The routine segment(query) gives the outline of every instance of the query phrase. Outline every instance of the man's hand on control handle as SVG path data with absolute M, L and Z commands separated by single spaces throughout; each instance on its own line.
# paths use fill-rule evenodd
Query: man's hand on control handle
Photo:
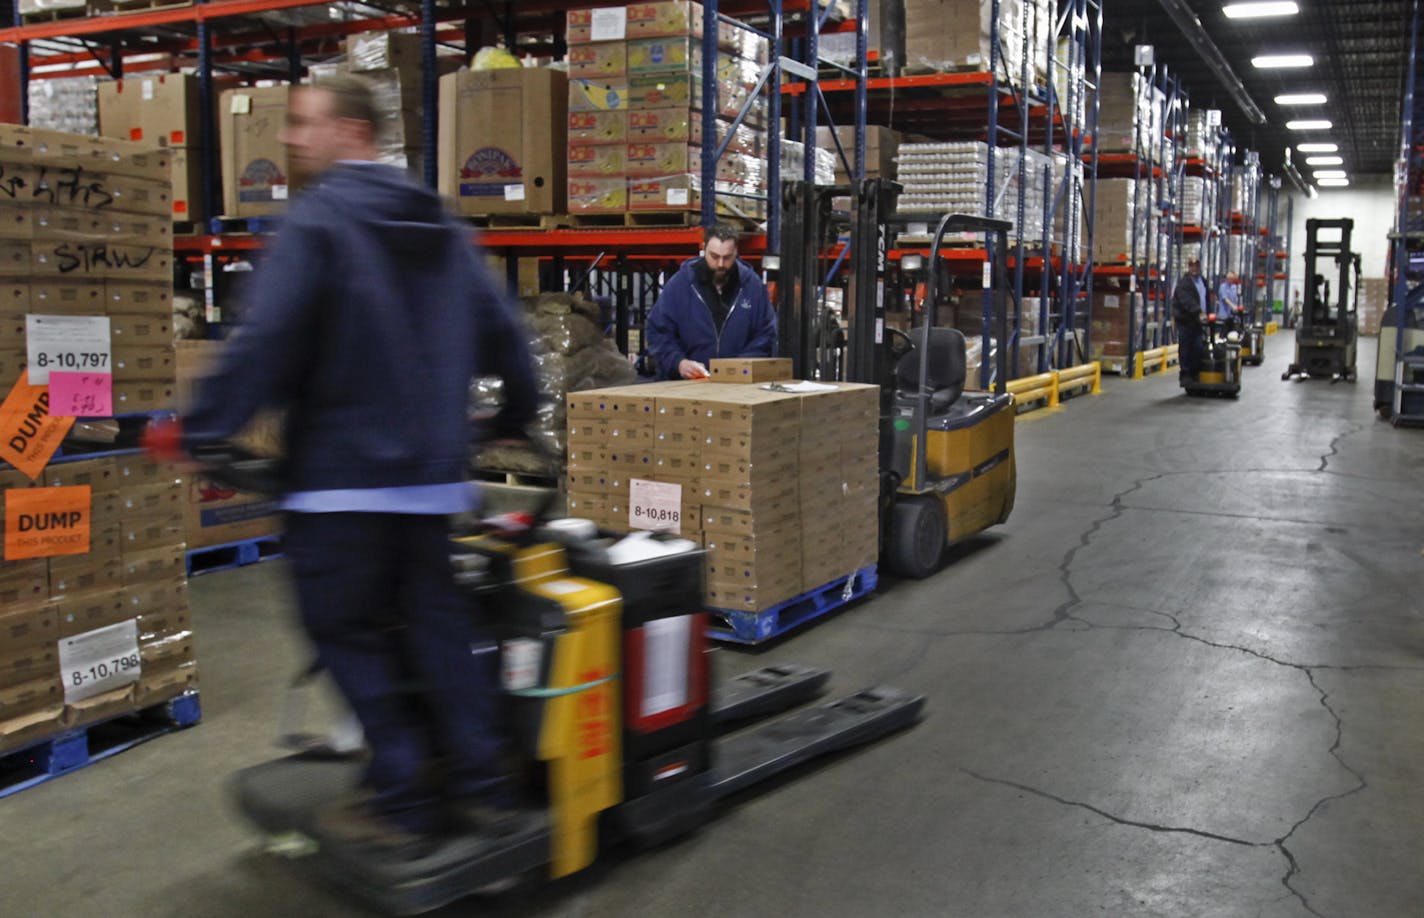
M 679 362 L 678 369 L 681 378 L 690 380 L 710 378 L 706 367 L 699 362 L 688 359 L 684 359 Z

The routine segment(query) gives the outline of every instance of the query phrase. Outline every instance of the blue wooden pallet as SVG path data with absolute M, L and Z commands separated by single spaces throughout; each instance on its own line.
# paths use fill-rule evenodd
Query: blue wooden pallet
M 726 626 L 715 625 L 708 629 L 708 636 L 718 640 L 746 644 L 759 644 L 779 636 L 873 591 L 878 583 L 877 567 L 870 565 L 847 576 L 838 578 L 760 612 L 719 609 L 710 609 L 714 621 L 721 620 Z
M 201 707 L 198 692 L 190 691 L 165 702 L 80 728 L 71 730 L 0 757 L 0 798 L 14 794 L 117 754 L 149 740 L 198 723 L 201 718 Z
M 271 535 L 189 550 L 186 554 L 186 569 L 189 577 L 249 565 L 281 556 L 281 536 Z

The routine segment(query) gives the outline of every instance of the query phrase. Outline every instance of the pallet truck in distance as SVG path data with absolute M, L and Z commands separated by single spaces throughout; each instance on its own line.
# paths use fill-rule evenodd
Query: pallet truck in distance
M 1216 314 L 1206 314 L 1202 329 L 1203 341 L 1199 367 L 1195 376 L 1184 376 L 1179 384 L 1190 395 L 1215 395 L 1235 398 L 1239 396 L 1242 376 L 1242 350 L 1239 341 L 1229 340 L 1230 330 L 1217 320 Z
M 714 816 L 717 802 L 815 758 L 877 740 L 917 722 L 925 699 L 882 685 L 785 714 L 767 723 L 720 736 L 728 726 L 790 709 L 815 698 L 830 676 L 822 670 L 790 665 L 762 667 L 719 688 L 712 686 L 702 598 L 703 551 L 690 541 L 640 535 L 619 540 L 560 524 L 465 537 L 452 541 L 452 560 L 463 588 L 480 602 L 501 649 L 506 711 L 531 812 L 522 829 L 497 837 L 451 836 L 425 857 L 395 862 L 322 839 L 318 817 L 328 805 L 353 793 L 360 783 L 363 762 L 309 751 L 244 769 L 231 781 L 239 809 L 273 844 L 330 885 L 390 915 L 420 914 L 473 894 L 505 887 L 530 874 L 559 878 L 589 867 L 603 846 L 623 840 L 651 846 L 694 830 Z

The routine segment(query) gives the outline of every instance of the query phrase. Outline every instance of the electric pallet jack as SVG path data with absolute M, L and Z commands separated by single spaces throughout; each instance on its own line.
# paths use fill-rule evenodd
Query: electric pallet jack
M 1195 376 L 1183 376 L 1180 385 L 1190 395 L 1211 395 L 1231 397 L 1238 397 L 1240 392 L 1243 360 L 1239 334 L 1229 327 L 1231 322 L 1223 323 L 1218 321 L 1215 314 L 1207 314 L 1203 326 L 1203 344 L 1199 367 Z
M 845 381 L 877 385 L 881 388 L 880 501 L 881 558 L 896 574 L 919 579 L 934 573 L 947 548 L 1007 519 L 1013 508 L 1016 488 L 1013 397 L 1007 393 L 1008 317 L 1007 221 L 964 215 L 897 212 L 898 183 L 870 178 L 851 187 L 823 187 L 788 181 L 783 192 L 778 316 L 783 353 L 791 356 L 797 378 L 835 378 L 833 368 L 843 368 Z M 941 250 L 947 233 L 979 234 L 988 253 L 981 285 L 993 308 L 994 333 L 999 342 L 993 392 L 970 391 L 966 385 L 966 340 L 961 331 L 936 325 Z M 887 252 L 910 223 L 935 222 L 929 258 L 925 319 L 909 334 L 895 330 L 886 322 Z M 819 323 L 821 254 L 847 228 L 850 234 L 845 360 L 829 359 Z M 833 212 L 832 201 L 849 194 L 853 207 L 846 218 Z
M 1311 282 L 1306 285 L 1304 301 L 1296 333 L 1296 358 L 1281 378 L 1287 380 L 1295 376 L 1354 381 L 1356 377 L 1356 357 L 1357 337 L 1356 314 L 1361 261 L 1360 255 L 1349 250 L 1354 220 L 1348 218 L 1334 219 L 1310 219 L 1306 221 L 1305 275 Z M 1330 280 L 1316 270 L 1319 261 L 1332 260 L 1336 270 L 1337 287 L 1332 301 Z M 1325 239 L 1323 231 L 1338 232 L 1339 239 Z M 1353 286 L 1350 277 L 1351 269 L 1355 275 Z
M 1243 365 L 1260 366 L 1264 360 L 1265 328 L 1263 324 L 1255 322 L 1243 306 L 1236 306 L 1231 320 L 1238 335 L 1242 361 Z
M 729 728 L 806 704 L 822 692 L 831 674 L 794 664 L 763 667 L 713 688 L 703 600 L 703 551 L 691 542 L 639 533 L 632 543 L 562 522 L 462 536 L 452 540 L 452 558 L 462 588 L 479 603 L 501 649 L 504 692 L 525 798 L 536 803 L 523 830 L 499 837 L 455 836 L 424 858 L 392 863 L 323 839 L 317 817 L 324 808 L 356 791 L 364 767 L 360 760 L 315 749 L 244 769 L 231 782 L 240 811 L 268 836 L 270 850 L 285 853 L 336 888 L 392 915 L 418 914 L 483 891 L 504 889 L 530 874 L 563 877 L 590 866 L 602 847 L 624 840 L 646 847 L 694 830 L 714 816 L 717 802 L 810 760 L 884 737 L 917 722 L 925 699 L 887 686 L 873 687 L 732 733 Z M 194 457 L 241 487 L 263 489 L 270 480 L 262 462 L 225 447 Z

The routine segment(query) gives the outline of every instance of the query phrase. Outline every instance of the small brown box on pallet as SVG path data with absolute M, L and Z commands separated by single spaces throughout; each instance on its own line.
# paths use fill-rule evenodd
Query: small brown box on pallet
M 571 436 L 567 451 L 568 456 L 567 467 L 570 472 L 583 471 L 600 471 L 609 467 L 610 457 L 606 443 L 601 442 L 596 444 L 590 440 L 575 440 Z
M 723 383 L 756 383 L 789 380 L 793 378 L 792 369 L 792 361 L 788 358 L 718 358 L 710 361 L 709 376 L 711 381 Z
M 871 125 L 865 128 L 865 178 L 896 178 L 896 160 L 900 138 L 898 133 L 888 128 Z M 835 153 L 836 184 L 848 184 L 848 177 L 830 127 L 817 127 L 817 147 Z M 839 139 L 847 160 L 853 164 L 855 154 L 853 125 L 835 128 L 835 138 Z
M 134 700 L 137 707 L 146 708 L 177 697 L 197 688 L 197 668 L 195 660 L 176 665 L 174 668 L 156 672 L 144 671 L 134 689 Z
M 166 74 L 156 76 L 101 82 L 98 86 L 98 107 L 100 131 L 104 136 L 159 147 L 186 147 L 199 142 L 199 93 L 197 77 L 189 75 Z
M 188 481 L 188 499 L 185 505 L 185 537 L 189 548 L 200 548 L 280 533 L 279 502 L 273 498 L 236 491 L 195 474 Z
M 628 47 L 623 40 L 609 41 L 595 41 L 570 45 L 567 54 L 567 73 L 571 78 L 599 80 L 626 76 L 628 68 Z
M 43 474 L 43 482 L 45 486 L 60 487 L 81 485 L 90 487 L 92 493 L 115 491 L 120 485 L 112 458 L 101 458 L 54 463 L 46 467 Z
M 58 637 L 51 618 L 48 629 L 49 637 L 42 642 L 0 647 L 0 689 L 18 686 L 31 681 L 57 676 L 59 668 L 55 642 Z
M 31 271 L 40 281 L 49 276 L 73 277 L 82 280 L 102 281 L 109 279 L 148 279 L 155 280 L 171 276 L 173 260 L 171 248 L 110 244 L 103 242 L 37 242 L 32 245 Z
M 619 145 L 626 144 L 628 137 L 628 113 L 622 110 L 602 111 L 577 111 L 571 110 L 568 114 L 568 140 L 571 145 L 578 144 Z
M 157 381 L 137 381 L 113 384 L 113 398 L 114 410 L 116 414 L 144 413 L 170 409 L 174 406 L 175 387 L 172 383 Z
M 170 471 L 170 476 L 164 480 L 123 486 L 114 496 L 119 517 L 124 520 L 137 516 L 164 513 L 183 513 L 187 495 L 186 478 Z
M 155 314 L 114 314 L 110 313 L 110 333 L 116 350 L 122 347 L 147 347 L 162 346 L 171 349 L 173 340 L 172 318 L 171 314 L 166 316 Z
M 289 173 L 286 149 L 279 136 L 286 119 L 289 94 L 289 86 L 227 90 L 220 96 L 218 113 L 220 129 L 224 215 L 230 217 L 250 217 L 268 215 L 283 211 L 294 188 Z
M 172 580 L 185 575 L 185 557 L 181 544 L 151 549 L 128 552 L 123 555 L 121 568 L 123 586 Z
M 167 547 L 174 547 L 181 552 L 184 539 L 184 515 L 177 507 L 121 517 L 121 539 L 122 549 L 126 557 L 134 553 Z
M 175 379 L 175 355 L 172 346 L 152 346 L 114 345 L 113 350 L 112 377 L 115 382 L 131 382 L 144 380 L 161 381 L 171 381 Z
M 0 605 L 7 606 L 43 602 L 49 598 L 48 571 L 48 564 L 45 558 L 16 561 L 8 561 L 0 562 Z
M 109 279 L 104 282 L 101 295 L 107 307 L 99 311 L 106 311 L 110 314 L 137 314 L 161 316 L 170 322 L 173 311 L 171 282 L 166 284 L 154 282 L 128 281 Z
M 607 512 L 608 500 L 606 493 L 601 493 L 581 490 L 577 491 L 570 490 L 566 502 L 568 516 L 589 519 L 599 523 Z
M 97 589 L 67 594 L 53 601 L 58 637 L 68 637 L 117 623 L 135 617 L 125 608 L 120 590 L 112 585 Z
M 571 447 L 576 444 L 593 448 L 607 448 L 608 427 L 607 421 L 601 418 L 591 418 L 570 414 L 567 419 L 567 436 Z
M 5 721 L 63 702 L 63 692 L 57 673 L 53 676 L 32 680 L 0 690 L 0 721 Z
M 119 600 L 131 616 L 142 618 L 148 617 L 152 620 L 170 613 L 187 614 L 189 608 L 188 593 L 188 581 L 184 579 L 167 580 L 126 586 L 119 592 Z
M 707 583 L 706 592 L 708 605 L 713 608 L 750 612 L 761 612 L 800 593 L 800 576 L 787 576 L 783 582 L 751 586 L 713 582 Z
M 566 210 L 566 170 L 568 79 L 564 73 L 542 68 L 522 68 L 484 71 L 464 71 L 446 75 L 440 79 L 439 190 L 453 200 L 459 214 L 555 214 Z M 521 126 L 510 132 L 509 124 Z
M 799 508 L 795 496 L 769 497 L 758 501 L 755 511 L 703 503 L 702 508 L 702 528 L 708 535 L 737 536 L 754 536 L 763 531 L 775 531 L 793 524 L 799 526 Z
M 87 556 L 74 556 L 78 558 L 88 559 L 88 563 L 72 568 L 65 566 L 56 571 L 52 561 L 49 586 L 51 597 L 58 598 L 71 594 L 115 589 L 122 585 L 123 566 L 120 558 L 91 559 Z

